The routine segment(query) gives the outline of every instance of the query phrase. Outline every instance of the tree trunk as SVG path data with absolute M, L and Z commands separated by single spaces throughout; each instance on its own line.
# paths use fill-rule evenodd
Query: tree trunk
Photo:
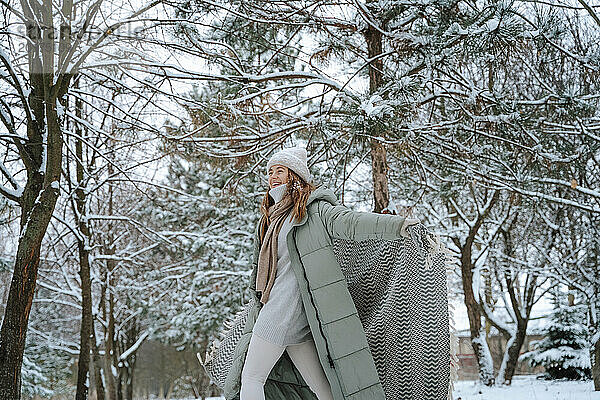
M 77 383 L 76 400 L 87 400 L 88 388 L 87 384 L 90 358 L 90 342 L 91 336 L 92 314 L 91 282 L 90 275 L 89 253 L 85 247 L 85 243 L 78 242 L 80 267 L 79 273 L 81 280 L 82 302 L 82 314 L 80 336 L 80 349 L 78 367 Z
M 514 335 L 508 338 L 506 351 L 505 351 L 500 369 L 498 373 L 497 382 L 499 384 L 503 384 L 510 385 L 516 369 L 520 352 L 526 336 L 526 326 L 519 326 Z
M 116 347 L 114 297 L 114 278 L 112 274 L 115 266 L 115 261 L 110 259 L 107 262 L 107 272 L 105 282 L 107 292 L 108 306 L 108 313 L 105 308 L 105 321 L 107 321 L 108 325 L 105 335 L 105 357 L 106 373 L 105 375 L 108 400 L 118 400 L 118 391 L 115 372 L 117 371 L 117 362 L 118 356 Z M 103 252 L 107 255 L 115 255 L 112 227 L 112 225 L 109 221 L 106 242 Z M 108 214 L 113 216 L 113 185 L 109 182 Z M 108 175 L 112 177 L 113 171 L 113 166 L 109 162 L 108 167 Z
M 509 294 L 510 304 L 516 318 L 514 331 L 510 331 L 496 322 L 495 323 L 496 328 L 500 331 L 507 340 L 507 346 L 503 356 L 502 364 L 498 373 L 497 382 L 500 384 L 510 385 L 517 366 L 521 348 L 525 340 L 527 328 L 529 321 L 532 309 L 535 303 L 535 295 L 538 284 L 538 274 L 534 271 L 529 271 L 526 276 L 526 280 L 527 284 L 523 285 L 519 284 L 519 274 L 515 275 L 505 270 L 504 273 L 505 287 L 504 291 Z M 502 228 L 498 231 L 501 233 L 504 243 L 504 251 L 507 256 L 514 259 L 518 256 L 514 248 L 514 240 L 512 233 L 515 224 L 518 218 L 518 212 L 516 212 L 512 221 L 505 230 Z M 551 234 L 549 245 L 553 243 L 556 237 L 556 229 Z
M 93 362 L 92 362 L 94 374 L 95 384 L 97 396 L 97 400 L 105 400 L 105 394 L 104 385 L 101 372 L 102 368 L 102 359 L 99 352 L 97 344 L 94 325 L 92 320 L 92 326 L 91 333 L 92 337 L 90 339 L 93 356 Z
M 476 231 L 471 230 L 466 242 L 464 245 L 460 246 L 461 252 L 461 275 L 464 298 L 464 303 L 467 309 L 467 314 L 469 322 L 472 345 L 478 366 L 480 381 L 487 386 L 494 385 L 494 371 L 493 362 L 487 341 L 485 329 L 481 323 L 481 311 L 473 290 L 473 276 L 472 249 L 473 241 Z
M 120 391 L 122 400 L 133 400 L 133 380 L 137 357 L 137 352 L 139 348 L 137 348 L 129 353 L 127 357 L 119 362 L 119 369 Z M 130 350 L 136 343 L 138 341 L 139 327 L 135 318 L 129 321 L 129 327 L 124 332 L 126 333 L 120 335 L 121 339 L 120 344 L 120 354 Z
M 460 237 L 452 237 L 453 242 L 460 249 L 461 255 L 460 263 L 462 284 L 464 296 L 464 303 L 466 307 L 470 327 L 471 341 L 475 356 L 478 364 L 480 381 L 487 386 L 494 385 L 494 371 L 493 362 L 486 338 L 485 327 L 482 327 L 481 318 L 482 316 L 480 306 L 473 290 L 473 271 L 474 265 L 472 259 L 472 251 L 475 241 L 475 237 L 479 229 L 489 214 L 491 209 L 499 199 L 499 191 L 495 191 L 487 207 L 479 213 L 474 224 L 470 226 L 468 235 L 463 244 Z M 458 212 L 450 202 L 447 206 L 451 214 L 458 214 Z
M 20 391 L 21 367 L 29 316 L 35 291 L 39 264 L 41 243 L 44 236 L 58 197 L 58 188 L 48 186 L 38 191 L 34 188 L 40 186 L 28 184 L 27 193 L 24 197 L 27 204 L 23 204 L 23 211 L 21 219 L 21 229 L 23 233 L 19 240 L 16 259 L 0 335 L 0 399 L 20 399 Z
M 117 400 L 124 400 L 123 391 L 123 376 L 125 372 L 122 371 L 122 368 L 119 368 L 118 371 L 117 379 L 116 380 L 116 384 Z
M 126 399 L 127 400 L 133 400 L 133 382 L 135 366 L 134 364 L 130 369 L 128 376 L 127 382 Z
M 108 326 L 106 330 L 104 339 L 105 347 L 105 355 L 104 359 L 105 369 L 105 376 L 107 400 L 117 400 L 117 395 L 116 378 L 114 372 L 116 368 L 113 364 L 113 355 L 115 351 L 114 346 L 114 307 L 114 298 L 111 292 L 112 288 L 109 283 L 111 279 L 107 277 L 106 279 L 108 288 L 108 310 L 106 313 L 106 317 L 108 322 Z M 111 259 L 107 261 L 110 263 Z
M 572 307 L 573 306 L 575 305 L 575 297 L 574 292 L 575 288 L 571 285 L 569 285 L 568 288 L 568 296 L 567 300 L 568 302 L 568 306 Z
M 174 381 L 170 381 L 169 384 L 167 392 L 165 396 L 165 399 L 170 400 L 173 393 L 174 385 Z
M 78 238 L 78 246 L 82 300 L 82 314 L 80 336 L 80 351 L 78 365 L 76 400 L 86 400 L 88 395 L 88 377 L 90 358 L 90 344 L 92 325 L 92 301 L 89 253 L 89 238 L 90 234 L 86 216 L 84 182 L 83 153 L 83 145 L 81 139 L 76 139 L 76 166 L 77 188 L 75 191 L 75 214 L 78 218 L 77 222 L 81 238 Z M 82 119 L 82 101 L 76 98 L 75 105 L 75 112 L 78 118 Z M 77 137 L 82 137 L 81 126 L 77 123 L 76 130 Z M 78 87 L 79 80 L 75 79 L 74 86 Z
M 8 299 L 0 335 L 0 399 L 20 399 L 21 383 L 21 369 L 29 315 L 35 290 L 40 252 L 40 245 L 35 238 L 27 237 L 20 241 L 17 254 L 17 258 L 10 287 Z
M 48 104 L 44 110 L 57 120 L 47 125 L 48 135 L 46 174 L 38 170 L 42 164 L 42 155 L 38 157 L 37 169 L 32 173 L 28 172 L 28 180 L 20 201 L 22 211 L 20 221 L 21 231 L 13 273 L 0 334 L 0 399 L 19 400 L 21 395 L 21 368 L 29 316 L 35 291 L 39 265 L 41 244 L 54 210 L 59 193 L 60 166 L 62 157 L 62 140 L 55 105 Z
M 121 381 L 121 391 L 123 400 L 133 400 L 133 381 L 135 366 L 135 358 L 132 354 L 133 359 L 130 359 L 123 361 L 122 373 L 120 381 Z
M 374 204 L 375 204 L 373 212 L 379 213 L 387 209 L 389 205 L 388 171 L 385 146 L 376 140 L 371 140 L 371 147 L 372 169 L 372 176 L 374 188 Z
M 462 253 L 461 262 L 461 273 L 464 296 L 464 303 L 467 309 L 467 314 L 469 322 L 472 345 L 478 366 L 480 381 L 487 386 L 494 385 L 494 371 L 492 357 L 486 339 L 485 329 L 482 327 L 480 310 L 474 295 L 472 286 L 473 282 L 473 275 L 471 262 L 470 251 Z
M 388 208 L 389 204 L 388 171 L 388 167 L 386 157 L 386 150 L 383 144 L 375 139 L 371 139 L 370 145 L 371 149 L 372 172 L 374 204 L 374 212 L 379 213 Z M 382 33 L 374 27 L 370 26 L 363 33 L 367 44 L 368 56 L 370 60 L 382 54 Z M 369 63 L 369 89 L 371 94 L 375 93 L 382 84 L 383 78 L 383 58 L 379 58 Z M 368 129 L 370 135 L 385 137 L 386 133 L 382 131 L 378 124 L 371 124 Z
M 592 345 L 590 353 L 590 357 L 592 366 L 592 373 L 595 391 L 600 391 L 600 332 L 594 336 L 595 341 Z
M 21 368 L 29 317 L 36 287 L 41 245 L 58 198 L 63 155 L 62 117 L 57 114 L 57 102 L 62 99 L 70 84 L 71 75 L 57 75 L 54 71 L 55 61 L 55 37 L 47 34 L 54 25 L 52 9 L 54 4 L 49 0 L 43 0 L 36 3 L 22 3 L 22 17 L 27 27 L 43 27 L 42 34 L 34 29 L 27 29 L 27 50 L 30 91 L 23 106 L 32 112 L 26 114 L 26 138 L 15 140 L 20 158 L 27 172 L 27 179 L 22 195 L 12 199 L 18 202 L 21 208 L 20 225 L 21 229 L 13 273 L 0 333 L 0 399 L 18 400 L 21 396 Z M 70 37 L 57 37 L 59 45 L 59 60 L 63 59 L 65 49 L 70 50 Z M 61 11 L 63 20 L 71 18 L 72 2 L 65 0 Z M 14 85 L 22 85 L 15 79 Z
M 63 139 L 61 128 L 62 118 L 57 113 L 56 105 L 68 84 L 68 78 L 64 87 L 53 87 L 55 75 L 52 69 L 55 62 L 53 40 L 48 45 L 46 35 L 39 35 L 33 30 L 28 30 L 27 50 L 30 91 L 26 100 L 32 115 L 27 114 L 26 139 L 17 141 L 17 149 L 27 172 L 27 179 L 22 195 L 16 199 L 21 208 L 20 226 L 21 234 L 19 238 L 14 268 L 0 333 L 0 399 L 18 400 L 21 396 L 21 369 L 29 317 L 36 286 L 40 257 L 41 244 L 54 210 L 59 193 L 59 184 L 61 172 Z M 42 20 L 33 15 L 31 8 L 23 8 L 24 22 L 30 26 L 53 27 L 52 12 L 41 13 Z M 51 0 L 43 0 L 43 7 L 49 11 L 52 7 Z M 38 2 L 37 6 L 42 8 L 42 3 Z M 49 70 L 44 71 L 42 65 Z

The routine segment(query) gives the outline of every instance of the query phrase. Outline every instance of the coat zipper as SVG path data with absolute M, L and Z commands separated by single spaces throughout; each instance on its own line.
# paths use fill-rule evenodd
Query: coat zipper
M 292 226 L 293 232 L 293 239 L 295 248 L 298 255 L 298 258 L 302 266 L 304 277 L 307 284 L 308 290 L 312 305 L 315 310 L 316 316 L 321 334 L 325 341 L 326 348 L 328 361 L 331 368 L 335 369 L 334 363 L 330 353 L 329 345 L 326 337 L 324 333 L 321 321 L 319 317 L 319 313 L 318 309 L 315 304 L 310 287 L 309 281 L 306 275 L 306 270 L 303 263 L 297 246 L 296 239 L 296 231 Z

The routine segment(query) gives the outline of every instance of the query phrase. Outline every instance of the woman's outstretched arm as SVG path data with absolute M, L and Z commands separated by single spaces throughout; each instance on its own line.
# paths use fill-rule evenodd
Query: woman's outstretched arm
M 396 239 L 400 237 L 407 237 L 406 226 L 413 224 L 418 223 L 419 219 L 408 219 L 402 216 L 387 214 L 381 214 L 369 212 L 355 211 L 341 205 L 333 205 L 326 201 L 318 201 L 318 210 L 324 225 L 329 235 L 333 238 L 350 240 L 383 239 Z

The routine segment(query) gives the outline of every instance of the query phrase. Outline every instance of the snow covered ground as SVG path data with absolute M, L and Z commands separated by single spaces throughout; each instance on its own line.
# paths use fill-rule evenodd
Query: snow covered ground
M 600 400 L 600 392 L 594 392 L 593 381 L 574 382 L 564 381 L 552 381 L 538 380 L 533 377 L 528 377 L 518 376 L 513 379 L 511 386 L 501 386 L 488 388 L 475 381 L 460 381 L 455 384 L 454 400 Z
M 538 380 L 533 377 L 518 376 L 514 378 L 511 386 L 501 386 L 488 388 L 475 381 L 460 381 L 455 384 L 454 400 L 600 400 L 600 392 L 594 392 L 592 381 L 575 382 L 565 381 L 552 381 Z M 209 400 L 223 400 L 223 398 L 216 397 Z

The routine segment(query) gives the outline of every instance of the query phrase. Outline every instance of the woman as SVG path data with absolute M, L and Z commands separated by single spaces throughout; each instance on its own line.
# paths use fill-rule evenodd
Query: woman
M 261 210 L 264 217 L 259 228 L 262 246 L 258 259 L 258 266 L 255 286 L 260 296 L 260 302 L 264 305 L 254 326 L 241 376 L 241 400 L 264 400 L 264 385 L 271 370 L 284 351 L 287 352 L 294 365 L 319 400 L 333 400 L 330 386 L 319 361 L 317 352 L 303 306 L 297 281 L 292 270 L 287 245 L 287 234 L 291 229 L 294 219 L 299 222 L 306 212 L 305 206 L 308 195 L 314 190 L 306 164 L 306 151 L 291 149 L 279 153 L 268 161 L 268 176 L 269 190 L 261 205 Z
M 261 206 L 262 215 L 255 234 L 255 246 L 251 287 L 258 299 L 256 312 L 249 318 L 244 329 L 250 341 L 241 340 L 235 350 L 234 361 L 225 386 L 226 399 L 255 400 L 270 399 L 316 399 L 320 400 L 345 399 L 386 399 L 356 310 L 332 248 L 332 239 L 343 239 L 356 241 L 368 239 L 395 239 L 406 235 L 406 227 L 419 221 L 398 216 L 352 211 L 340 205 L 331 189 L 314 186 L 306 162 L 306 149 L 296 147 L 285 149 L 273 155 L 267 164 L 269 187 Z

